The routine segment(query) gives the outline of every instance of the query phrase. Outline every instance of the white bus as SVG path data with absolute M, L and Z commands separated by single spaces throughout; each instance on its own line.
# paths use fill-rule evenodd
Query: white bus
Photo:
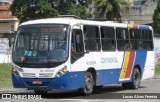
M 44 94 L 55 89 L 60 89 L 64 90 L 73 89 L 77 89 L 83 93 L 84 95 L 88 95 L 92 93 L 94 88 L 92 87 L 101 87 L 108 84 L 122 84 L 123 87 L 126 88 L 138 89 L 140 85 L 140 81 L 154 76 L 154 57 L 153 34 L 152 27 L 145 25 L 133 25 L 118 23 L 107 22 L 97 21 L 91 21 L 72 18 L 52 18 L 48 19 L 42 19 L 25 22 L 20 25 L 18 29 L 12 54 L 12 74 L 13 86 L 16 88 L 26 88 L 32 90 L 34 90 L 36 94 Z

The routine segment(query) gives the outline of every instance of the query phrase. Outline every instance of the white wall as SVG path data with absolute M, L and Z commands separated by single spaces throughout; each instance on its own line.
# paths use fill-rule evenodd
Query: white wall
M 0 54 L 0 63 L 10 63 L 11 61 L 11 55 Z
M 157 63 L 157 60 L 160 65 L 160 38 L 156 37 L 154 38 L 154 42 L 155 54 L 155 60 Z
M 9 52 L 9 42 L 8 38 L 0 38 L 0 63 L 9 63 L 11 59 L 11 54 Z

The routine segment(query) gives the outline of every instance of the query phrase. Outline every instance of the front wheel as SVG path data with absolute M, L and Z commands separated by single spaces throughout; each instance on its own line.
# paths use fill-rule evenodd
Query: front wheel
M 86 72 L 85 77 L 85 84 L 83 88 L 79 90 L 81 93 L 84 93 L 82 94 L 86 96 L 92 94 L 93 90 L 93 85 L 94 81 L 93 83 L 93 77 L 91 72 Z

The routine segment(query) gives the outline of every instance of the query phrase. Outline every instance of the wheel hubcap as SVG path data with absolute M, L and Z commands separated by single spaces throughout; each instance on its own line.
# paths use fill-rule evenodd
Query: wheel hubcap
M 87 77 L 85 81 L 85 91 L 87 92 L 91 92 L 92 90 L 93 84 L 92 83 L 92 79 L 91 78 L 86 76 Z
M 138 73 L 136 73 L 134 77 L 136 87 L 138 87 L 140 81 L 140 77 Z

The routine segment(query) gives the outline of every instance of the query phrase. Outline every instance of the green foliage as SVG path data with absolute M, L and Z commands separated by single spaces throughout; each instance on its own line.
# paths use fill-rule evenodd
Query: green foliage
M 94 6 L 96 8 L 96 12 L 100 12 L 100 16 L 103 17 L 105 16 L 107 20 L 112 20 L 112 21 L 116 20 L 121 21 L 121 13 L 125 15 L 127 10 L 125 6 L 128 6 L 129 4 L 126 0 L 126 2 L 123 0 L 94 0 L 95 3 Z
M 0 62 L 0 88 L 9 87 L 13 86 L 12 85 L 11 71 L 11 65 L 9 64 L 1 64 Z
M 154 10 L 153 21 L 153 26 L 154 30 L 158 33 L 160 33 L 160 0 L 158 0 L 157 5 L 157 7 L 155 11 Z
M 46 18 L 51 17 L 58 16 L 58 11 L 56 9 L 52 8 L 51 4 L 47 1 L 41 0 L 36 0 L 36 2 L 33 2 L 33 0 L 14 0 L 13 4 L 11 6 L 11 10 L 13 14 L 14 15 L 18 17 L 21 23 L 22 22 L 29 20 L 37 19 L 42 18 Z
M 78 0 L 78 2 L 75 0 L 14 0 L 13 4 L 11 6 L 11 10 L 13 14 L 19 18 L 20 22 L 22 22 L 35 19 L 46 18 L 57 17 L 59 15 L 75 15 L 80 17 L 84 19 L 86 19 L 89 15 L 89 14 L 86 9 L 87 9 L 89 0 Z
M 160 66 L 156 66 L 155 69 L 155 75 L 160 75 Z

